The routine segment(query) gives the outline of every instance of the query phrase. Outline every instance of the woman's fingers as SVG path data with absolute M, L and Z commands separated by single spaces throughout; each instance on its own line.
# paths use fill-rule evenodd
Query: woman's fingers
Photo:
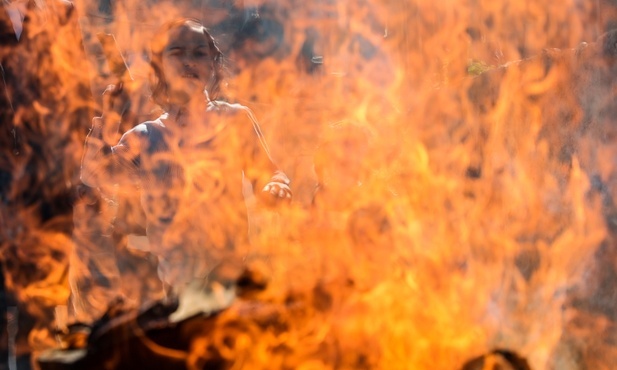
M 286 184 L 276 182 L 272 182 L 268 184 L 263 188 L 263 192 L 268 192 L 272 195 L 279 198 L 284 198 L 291 199 L 292 195 L 291 190 Z

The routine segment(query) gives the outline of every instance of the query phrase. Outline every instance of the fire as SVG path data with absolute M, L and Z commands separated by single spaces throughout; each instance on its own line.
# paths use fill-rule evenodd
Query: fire
M 292 180 L 294 201 L 275 210 L 254 209 L 250 199 L 251 246 L 233 250 L 229 259 L 242 259 L 267 285 L 263 291 L 244 293 L 205 325 L 184 325 L 172 356 L 192 370 L 219 363 L 231 368 L 356 369 L 470 369 L 469 361 L 485 354 L 483 368 L 507 358 L 492 350 L 507 349 L 526 359 L 531 369 L 610 369 L 615 360 L 614 268 L 615 198 L 614 141 L 616 36 L 601 36 L 613 23 L 617 8 L 606 1 L 591 2 L 419 1 L 296 2 L 292 1 L 196 2 L 191 3 L 151 2 L 100 3 L 86 0 L 75 3 L 80 32 L 48 17 L 41 30 L 62 29 L 49 48 L 49 65 L 23 64 L 24 70 L 37 77 L 45 97 L 16 112 L 15 123 L 30 121 L 22 117 L 42 117 L 55 124 L 27 127 L 31 139 L 16 157 L 3 147 L 0 169 L 12 175 L 9 190 L 2 193 L 2 259 L 7 288 L 21 312 L 17 356 L 56 347 L 54 309 L 69 301 L 69 259 L 84 281 L 99 272 L 110 289 L 91 290 L 88 304 L 103 312 L 117 293 L 136 306 L 165 296 L 156 272 L 156 260 L 142 244 L 145 231 L 136 189 L 119 188 L 113 201 L 100 202 L 83 194 L 70 209 L 50 206 L 56 198 L 79 187 L 78 170 L 91 117 L 100 112 L 102 88 L 115 82 L 95 33 L 113 33 L 135 80 L 126 84 L 132 115 L 120 126 L 123 132 L 158 111 L 148 100 L 148 64 L 144 54 L 151 35 L 164 20 L 189 15 L 202 19 L 225 54 L 230 76 L 223 91 L 229 100 L 247 105 L 260 122 L 274 158 Z M 78 259 L 89 230 L 102 230 L 115 218 L 113 237 L 94 243 L 110 243 L 94 265 Z M 81 35 L 90 66 L 75 68 L 71 51 Z M 214 285 L 212 297 L 228 299 L 220 285 Z M 213 181 L 198 169 L 187 176 Z M 32 189 L 38 198 L 26 203 L 22 196 Z M 38 135 L 44 135 L 44 153 L 37 152 Z M 144 347 L 158 353 L 163 340 Z

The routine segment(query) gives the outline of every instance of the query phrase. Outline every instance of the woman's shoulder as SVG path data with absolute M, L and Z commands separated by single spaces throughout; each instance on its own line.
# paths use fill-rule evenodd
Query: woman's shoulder
M 148 151 L 148 152 L 164 150 L 167 148 L 166 139 L 166 132 L 164 123 L 160 118 L 150 121 L 145 121 L 135 126 L 126 132 L 121 140 L 122 144 L 138 152 Z
M 222 122 L 227 122 L 226 126 L 244 130 L 249 127 L 252 127 L 258 131 L 260 131 L 258 122 L 252 110 L 246 106 L 238 103 L 231 103 L 223 101 L 211 101 L 208 105 L 207 111 L 217 114 L 222 120 Z
M 233 115 L 244 112 L 245 113 L 249 111 L 249 108 L 241 104 L 237 103 L 231 103 L 224 101 L 217 100 L 215 101 L 211 101 L 208 103 L 207 110 L 209 112 L 216 112 L 220 114 L 226 114 Z
M 160 118 L 156 118 L 158 119 L 143 122 L 136 125 L 124 133 L 122 141 L 150 141 L 154 139 L 159 139 L 162 137 L 165 126 L 163 122 Z
M 138 124 L 126 132 L 138 136 L 147 136 L 155 131 L 159 131 L 164 130 L 165 126 L 161 118 L 159 118 L 152 120 L 142 122 Z

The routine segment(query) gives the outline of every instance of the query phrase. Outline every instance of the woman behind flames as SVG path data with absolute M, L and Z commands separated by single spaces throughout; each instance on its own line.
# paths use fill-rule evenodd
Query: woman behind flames
M 276 169 L 261 131 L 248 108 L 218 100 L 223 72 L 223 56 L 205 27 L 198 20 L 182 19 L 165 24 L 156 34 L 151 43 L 151 66 L 153 70 L 152 99 L 166 111 L 158 119 L 144 122 L 125 132 L 117 144 L 111 146 L 103 141 L 104 119 L 96 117 L 86 144 L 81 173 L 82 181 L 89 186 L 99 188 L 103 194 L 113 193 L 115 187 L 139 187 L 141 204 L 145 214 L 146 232 L 150 250 L 158 259 L 159 277 L 167 287 L 179 293 L 194 281 L 202 281 L 215 269 L 230 262 L 234 265 L 238 258 L 246 255 L 249 246 L 246 198 L 252 195 L 252 189 L 259 185 L 262 190 L 256 197 L 261 204 L 273 205 L 276 200 L 291 200 L 288 176 Z M 76 281 L 78 273 L 72 273 L 71 285 L 76 313 L 89 309 L 85 292 L 80 291 L 85 282 Z

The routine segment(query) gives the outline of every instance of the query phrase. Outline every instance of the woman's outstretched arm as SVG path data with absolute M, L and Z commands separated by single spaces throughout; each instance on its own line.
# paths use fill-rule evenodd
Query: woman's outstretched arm
M 234 109 L 244 112 L 243 116 L 248 117 L 248 122 L 238 125 L 243 129 L 242 132 L 245 136 L 245 148 L 247 148 L 246 156 L 245 175 L 250 182 L 258 199 L 264 203 L 270 205 L 280 200 L 291 201 L 292 197 L 291 183 L 289 178 L 279 167 L 271 152 L 263 132 L 256 118 L 251 110 L 247 107 L 237 104 L 231 105 Z
M 96 116 L 93 120 L 93 126 L 86 140 L 81 166 L 81 179 L 84 184 L 94 188 L 103 188 L 110 185 L 121 184 L 133 184 L 137 182 L 139 170 L 139 158 L 141 142 L 141 138 L 147 134 L 147 129 L 145 125 L 141 124 L 126 132 L 117 144 L 113 146 L 107 144 L 103 137 L 102 119 Z

